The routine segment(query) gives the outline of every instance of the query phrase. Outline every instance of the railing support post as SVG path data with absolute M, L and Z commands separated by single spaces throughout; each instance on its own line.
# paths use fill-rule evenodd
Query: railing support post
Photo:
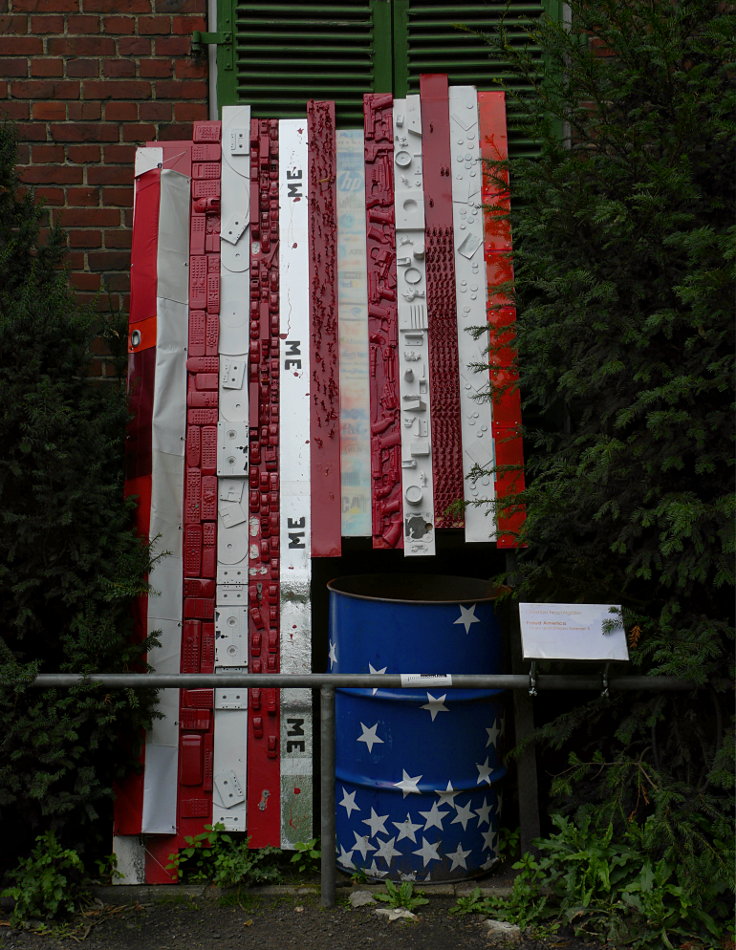
M 321 742 L 320 771 L 321 795 L 321 906 L 328 908 L 334 907 L 336 902 L 336 842 L 335 819 L 335 689 L 330 686 L 321 686 L 320 691 L 320 738 Z

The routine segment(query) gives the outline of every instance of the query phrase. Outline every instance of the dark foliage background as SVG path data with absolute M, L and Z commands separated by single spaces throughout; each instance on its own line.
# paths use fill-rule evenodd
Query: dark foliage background
M 565 758 L 552 788 L 553 808 L 579 817 L 594 804 L 590 833 L 613 821 L 617 836 L 638 824 L 643 853 L 669 861 L 712 910 L 732 883 L 733 707 L 734 501 L 734 170 L 736 19 L 732 5 L 702 0 L 661 3 L 644 0 L 571 0 L 569 27 L 544 19 L 529 26 L 529 45 L 514 44 L 503 29 L 486 41 L 526 79 L 528 93 L 507 90 L 514 110 L 528 119 L 527 134 L 542 143 L 538 158 L 510 160 L 520 383 L 524 405 L 528 487 L 522 499 L 528 515 L 512 580 L 524 601 L 622 603 L 635 671 L 684 677 L 702 688 L 686 693 L 645 692 L 587 702 L 544 724 L 539 735 Z
M 29 193 L 20 197 L 15 172 L 15 142 L 11 126 L 0 126 L 0 509 L 0 811 L 3 845 L 0 851 L 0 874 L 29 850 L 36 835 L 51 830 L 87 858 L 110 850 L 109 823 L 98 820 L 109 812 L 113 779 L 131 766 L 136 736 L 150 713 L 152 696 L 89 688 L 53 691 L 27 688 L 36 671 L 122 671 L 141 661 L 145 644 L 132 645 L 131 597 L 144 589 L 149 554 L 133 533 L 131 511 L 122 494 L 122 456 L 127 415 L 124 391 L 116 385 L 103 386 L 87 379 L 91 342 L 98 333 L 110 330 L 74 302 L 63 267 L 63 235 L 54 232 L 45 244 L 39 239 L 42 214 Z

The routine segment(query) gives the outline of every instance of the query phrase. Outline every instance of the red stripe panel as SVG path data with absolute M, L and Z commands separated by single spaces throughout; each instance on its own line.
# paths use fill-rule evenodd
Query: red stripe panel
M 170 872 L 165 869 L 170 862 L 170 856 L 184 844 L 182 837 L 173 835 L 151 835 L 145 837 L 145 880 L 147 884 L 170 884 L 175 882 Z
M 134 480 L 138 483 L 143 477 L 150 480 L 152 463 L 152 437 L 151 433 L 153 409 L 156 351 L 154 346 L 128 354 L 128 404 L 131 415 L 126 432 L 125 469 L 126 481 L 126 496 L 139 493 L 127 489 L 127 484 Z M 147 493 L 150 502 L 150 484 Z M 146 513 L 143 520 L 147 523 L 148 517 Z
M 152 169 L 135 178 L 135 226 L 132 237 L 131 263 L 130 323 L 135 324 L 156 314 L 157 278 L 157 259 L 158 227 L 160 200 L 160 169 Z
M 341 552 L 341 482 L 340 467 L 337 278 L 336 153 L 334 103 L 310 100 L 307 104 L 309 154 L 309 233 L 311 380 L 310 385 L 311 407 L 310 434 L 312 513 L 312 556 L 339 556 Z
M 135 334 L 135 326 L 150 325 L 155 333 L 157 282 L 157 255 L 160 200 L 160 169 L 155 169 L 135 178 L 135 218 L 131 252 L 131 282 L 129 332 L 128 395 L 131 420 L 127 428 L 124 494 L 128 497 L 137 497 L 136 524 L 140 536 L 148 542 L 150 520 L 152 455 L 151 438 L 156 356 L 155 334 Z M 128 776 L 116 786 L 114 809 L 114 833 L 119 836 L 140 834 L 142 818 L 145 746 L 140 755 L 141 770 Z M 136 598 L 134 609 L 134 636 L 139 642 L 147 637 L 147 595 Z
M 516 313 L 509 287 L 513 281 L 512 240 L 509 218 L 510 192 L 508 167 L 496 164 L 508 161 L 508 143 L 504 92 L 479 92 L 480 137 L 483 166 L 484 250 L 488 283 L 488 318 L 490 326 L 490 372 L 492 395 L 492 429 L 495 451 L 495 487 L 497 503 L 498 548 L 518 547 L 518 536 L 525 519 L 525 510 L 522 504 L 503 505 L 525 489 L 523 447 L 521 433 L 521 405 L 518 381 L 515 329 Z
M 250 394 L 249 511 L 251 528 L 249 538 L 249 668 L 251 672 L 279 672 L 279 639 L 279 444 L 279 369 L 278 176 L 278 121 L 254 119 L 251 123 L 251 271 L 249 389 Z M 279 713 L 277 689 L 263 689 L 257 700 L 251 695 L 248 713 L 249 728 L 247 756 L 247 830 L 252 848 L 280 845 L 280 810 Z
M 445 74 L 429 74 L 420 76 L 423 153 L 423 182 L 425 198 L 425 239 L 432 444 L 435 519 L 437 528 L 461 527 L 463 522 L 460 515 L 448 516 L 445 511 L 453 502 L 464 497 L 459 384 L 459 365 L 455 281 L 448 82 Z
M 403 548 L 401 485 L 401 442 L 398 369 L 398 324 L 394 201 L 392 99 L 391 94 L 368 94 L 364 96 L 365 176 L 367 228 L 366 248 L 367 254 L 368 314 L 370 373 L 372 524 L 373 548 Z

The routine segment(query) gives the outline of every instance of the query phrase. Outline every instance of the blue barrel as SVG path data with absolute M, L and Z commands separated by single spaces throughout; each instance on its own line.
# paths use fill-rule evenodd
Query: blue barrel
M 491 867 L 496 860 L 501 799 L 500 783 L 505 774 L 498 750 L 498 740 L 503 731 L 503 698 L 500 690 L 451 690 L 440 680 L 443 674 L 500 672 L 502 661 L 502 641 L 493 608 L 494 593 L 487 582 L 470 578 L 422 575 L 367 575 L 341 578 L 330 582 L 330 673 L 435 674 L 435 681 L 419 681 L 416 688 L 336 690 L 336 827 L 338 867 L 350 874 L 361 870 L 370 879 L 449 881 L 471 877 Z

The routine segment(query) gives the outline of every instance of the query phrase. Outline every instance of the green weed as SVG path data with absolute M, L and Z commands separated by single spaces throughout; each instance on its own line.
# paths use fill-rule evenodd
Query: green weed
M 320 867 L 321 853 L 317 837 L 308 841 L 295 843 L 294 848 L 295 850 L 290 859 L 290 863 L 296 865 L 296 869 L 301 876 L 309 876 L 318 872 Z
M 375 896 L 377 900 L 387 903 L 392 908 L 402 908 L 411 911 L 418 907 L 428 903 L 427 898 L 423 896 L 423 892 L 415 892 L 413 883 L 409 881 L 405 881 L 397 885 L 390 881 L 385 881 L 386 893 L 377 893 Z
M 11 898 L 15 903 L 10 915 L 10 923 L 14 926 L 26 926 L 30 920 L 37 919 L 45 921 L 71 915 L 89 898 L 89 881 L 85 874 L 83 862 L 78 852 L 62 847 L 53 831 L 49 831 L 37 837 L 35 845 L 30 855 L 20 860 L 17 866 L 7 875 L 14 883 L 0 892 L 2 896 Z
M 681 867 L 647 854 L 643 829 L 633 824 L 621 836 L 615 836 L 612 822 L 601 828 L 596 825 L 592 808 L 575 822 L 561 816 L 552 816 L 557 833 L 535 842 L 537 854 L 526 853 L 513 867 L 519 871 L 509 898 L 485 897 L 477 889 L 458 899 L 453 913 L 485 913 L 514 923 L 538 936 L 553 933 L 566 923 L 577 936 L 597 939 L 630 950 L 672 950 L 693 939 L 701 949 L 721 947 L 726 932 L 717 922 L 728 914 L 725 902 L 719 907 L 720 886 L 702 879 L 696 890 Z M 707 905 L 718 917 L 704 909 Z
M 205 826 L 205 831 L 197 835 L 185 837 L 186 847 L 170 855 L 167 867 L 178 880 L 190 883 L 212 883 L 221 887 L 239 887 L 278 882 L 283 878 L 277 863 L 283 853 L 277 848 L 248 849 L 249 839 L 228 833 L 220 823 L 213 826 Z

